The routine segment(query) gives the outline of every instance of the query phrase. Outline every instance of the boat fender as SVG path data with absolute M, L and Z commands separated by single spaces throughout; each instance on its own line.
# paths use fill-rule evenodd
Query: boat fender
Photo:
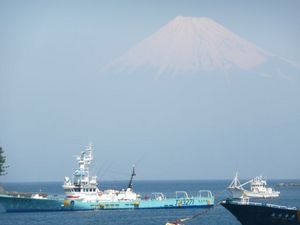
M 136 202 L 138 201 L 134 202 L 133 203 L 133 204 L 135 208 L 139 208 L 140 202 Z
M 74 200 L 73 200 L 70 202 L 71 206 L 74 206 L 75 204 Z
M 178 200 L 177 202 L 177 206 L 180 207 L 182 207 L 182 200 Z
M 64 206 L 68 206 L 69 205 L 69 201 L 68 200 L 64 200 L 63 204 Z

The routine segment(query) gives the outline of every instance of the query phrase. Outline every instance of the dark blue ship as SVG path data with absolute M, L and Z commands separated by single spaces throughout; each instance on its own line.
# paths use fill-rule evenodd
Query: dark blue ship
M 223 206 L 230 212 L 239 220 L 242 225 L 300 225 L 300 210 L 294 207 L 293 208 L 271 204 L 257 203 L 246 201 L 238 201 L 230 199 L 227 199 L 220 204 Z

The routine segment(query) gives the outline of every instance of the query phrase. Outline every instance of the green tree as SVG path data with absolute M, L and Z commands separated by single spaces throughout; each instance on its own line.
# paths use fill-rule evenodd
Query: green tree
M 6 174 L 6 170 L 7 166 L 5 164 L 6 158 L 4 154 L 4 150 L 3 152 L 2 147 L 0 147 L 0 176 L 4 175 Z

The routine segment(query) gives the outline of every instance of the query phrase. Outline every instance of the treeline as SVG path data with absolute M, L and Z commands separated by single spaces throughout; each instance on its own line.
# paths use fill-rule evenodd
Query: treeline
M 5 164 L 6 160 L 6 158 L 4 154 L 4 152 L 1 146 L 0 149 L 0 176 L 6 175 L 7 174 L 6 170 L 8 166 Z

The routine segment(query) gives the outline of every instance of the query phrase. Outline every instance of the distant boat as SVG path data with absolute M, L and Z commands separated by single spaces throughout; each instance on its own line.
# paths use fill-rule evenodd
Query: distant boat
M 118 190 L 111 189 L 105 190 L 99 190 L 96 176 L 90 176 L 89 167 L 93 160 L 92 145 L 89 145 L 77 158 L 79 168 L 74 171 L 72 179 L 65 177 L 63 187 L 65 193 L 65 197 L 52 197 L 39 193 L 35 194 L 19 193 L 10 193 L 0 194 L 0 203 L 7 212 L 19 212 L 42 211 L 61 211 L 84 210 L 133 209 L 144 209 L 181 208 L 209 208 L 214 206 L 214 198 L 211 192 L 207 190 L 200 190 L 197 196 L 193 197 L 189 196 L 186 191 L 176 191 L 176 198 L 166 198 L 163 193 L 153 193 L 152 197 L 142 197 L 133 191 L 133 177 L 136 176 L 134 167 L 133 169 L 129 183 L 126 189 Z
M 221 205 L 225 207 L 229 211 L 239 220 L 242 225 L 300 225 L 300 210 L 294 207 L 293 208 L 289 207 L 276 205 L 272 204 L 267 204 L 250 202 L 246 199 L 241 200 L 237 201 L 229 199 L 221 202 Z
M 284 187 L 299 188 L 300 187 L 300 183 L 283 183 L 283 182 L 278 184 L 275 186 L 280 187 Z
M 235 199 L 250 198 L 270 198 L 279 197 L 280 193 L 280 192 L 267 187 L 267 183 L 265 179 L 261 176 L 256 177 L 242 184 L 239 180 L 237 172 L 233 180 L 228 187 L 228 189 L 231 193 L 233 198 Z M 249 183 L 250 185 L 250 190 L 245 189 L 244 186 L 248 185 Z

